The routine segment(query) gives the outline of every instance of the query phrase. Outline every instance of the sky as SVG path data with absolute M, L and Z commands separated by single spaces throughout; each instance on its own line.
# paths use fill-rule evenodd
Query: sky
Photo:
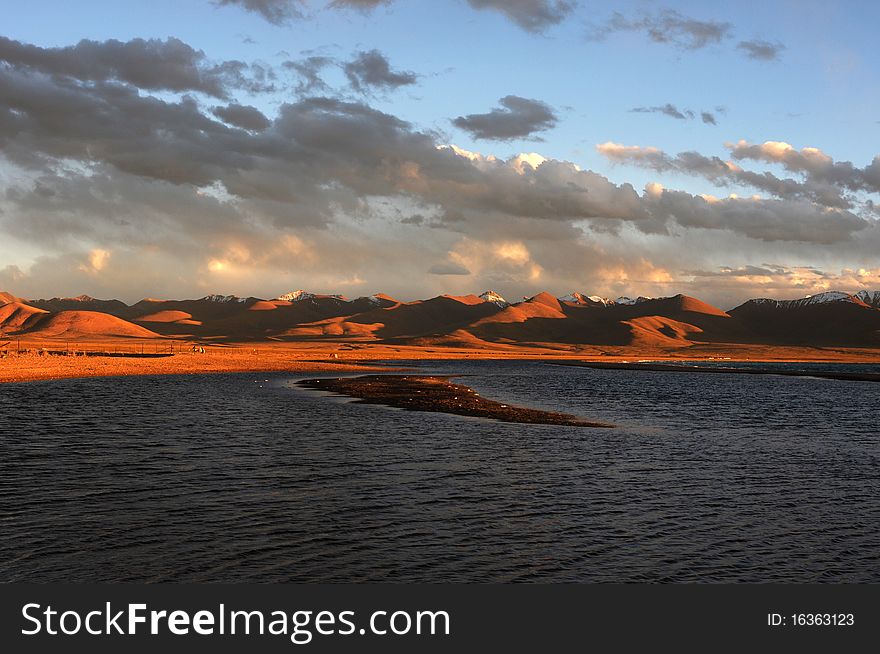
M 727 309 L 751 297 L 795 298 L 826 290 L 880 289 L 880 58 L 876 37 L 880 6 L 872 1 L 594 2 L 571 0 L 192 0 L 4 2 L 0 44 L 0 289 L 28 298 L 86 294 L 134 302 L 144 297 L 190 298 L 216 293 L 270 298 L 295 289 L 357 297 L 383 291 L 403 300 L 495 290 L 512 300 L 542 292 L 616 296 L 690 294 Z

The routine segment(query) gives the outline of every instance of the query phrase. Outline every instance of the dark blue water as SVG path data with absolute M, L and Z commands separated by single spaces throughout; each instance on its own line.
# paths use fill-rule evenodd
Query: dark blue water
M 449 581 L 880 582 L 880 384 L 794 377 L 604 370 L 512 362 L 419 363 L 424 371 L 469 374 L 459 380 L 493 399 L 569 412 L 619 425 L 610 430 L 512 424 L 359 404 L 294 387 L 298 375 L 272 374 L 95 379 L 0 385 L 0 581 L 343 581 L 442 582 Z

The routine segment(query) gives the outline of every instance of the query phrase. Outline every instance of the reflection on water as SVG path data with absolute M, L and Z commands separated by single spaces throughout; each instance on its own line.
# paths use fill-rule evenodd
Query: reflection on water
M 515 362 L 420 362 L 425 372 L 469 374 L 460 381 L 495 399 L 577 414 L 619 425 L 610 430 L 512 424 L 358 404 L 294 387 L 295 375 L 257 374 L 72 380 L 0 386 L 0 581 L 678 581 L 880 581 L 878 384 L 789 377 L 597 370 Z

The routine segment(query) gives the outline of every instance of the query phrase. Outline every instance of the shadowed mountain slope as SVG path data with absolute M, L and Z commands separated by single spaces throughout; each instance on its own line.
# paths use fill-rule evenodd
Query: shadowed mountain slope
M 214 295 L 192 300 L 142 300 L 131 307 L 117 300 L 96 300 L 87 296 L 36 301 L 36 305 L 21 302 L 11 293 L 0 294 L 0 331 L 62 338 L 113 336 L 148 338 L 160 335 L 184 338 L 235 341 L 284 340 L 323 340 L 509 349 L 521 346 L 611 346 L 650 349 L 675 349 L 703 343 L 816 346 L 880 347 L 880 293 L 863 291 L 855 294 L 831 292 L 793 300 L 754 299 L 728 312 L 684 294 L 661 298 L 611 299 L 574 292 L 560 299 L 544 292 L 512 305 L 494 292 L 460 296 L 444 295 L 421 301 L 401 302 L 381 294 L 349 300 L 339 295 L 321 295 L 295 290 L 273 300 Z M 81 307 L 105 307 L 106 311 L 85 310 Z

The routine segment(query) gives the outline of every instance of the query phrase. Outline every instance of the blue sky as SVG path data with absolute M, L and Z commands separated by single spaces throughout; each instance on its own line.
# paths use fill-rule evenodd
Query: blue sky
M 872 2 L 580 2 L 559 22 L 530 32 L 499 10 L 477 10 L 464 1 L 399 0 L 368 11 L 330 9 L 315 1 L 306 10 L 308 16 L 278 26 L 234 3 L 219 8 L 206 0 L 131 2 L 38 0 L 26 3 L 4 3 L 3 37 L 45 48 L 61 48 L 85 40 L 176 38 L 205 53 L 209 61 L 261 62 L 281 75 L 277 90 L 257 93 L 231 92 L 235 99 L 275 119 L 282 104 L 300 100 L 281 70 L 282 63 L 318 53 L 344 63 L 363 51 L 379 50 L 395 70 L 417 73 L 417 84 L 359 94 L 346 87 L 346 77 L 331 65 L 323 73 L 330 88 L 321 93 L 370 107 L 408 122 L 415 131 L 432 133 L 436 141 L 504 159 L 529 151 L 594 172 L 616 185 L 630 184 L 639 195 L 652 182 L 693 195 L 750 195 L 756 191 L 733 180 L 719 185 L 691 172 L 651 169 L 628 160 L 613 161 L 595 148 L 605 142 L 658 149 L 670 155 L 689 151 L 728 159 L 726 143 L 784 141 L 797 150 L 813 146 L 836 161 L 866 168 L 880 149 L 880 49 L 875 45 L 880 6 Z M 493 283 L 523 293 L 547 284 L 560 294 L 576 283 L 581 291 L 662 293 L 664 284 L 717 284 L 684 275 L 687 270 L 774 264 L 790 270 L 811 267 L 852 285 L 840 271 L 878 268 L 872 253 L 837 241 L 772 240 L 748 234 L 679 235 L 689 227 L 674 224 L 661 239 L 652 229 L 632 233 L 628 224 L 619 228 L 613 242 L 604 226 L 585 228 L 583 217 L 560 216 L 561 221 L 583 231 L 577 238 L 591 258 L 615 250 L 613 266 L 561 271 L 532 252 L 530 237 L 541 241 L 519 216 L 511 242 L 523 243 L 542 275 L 512 270 L 510 261 L 467 263 L 480 254 L 452 256 L 472 275 L 443 276 L 420 274 L 418 283 L 390 283 L 394 290 L 414 296 Z M 75 261 L 77 252 L 135 250 L 109 239 L 74 238 L 53 247 L 19 227 L 0 243 L 0 263 L 18 268 L 15 281 L 35 292 L 42 283 L 35 261 Z M 542 102 L 555 113 L 555 127 L 501 142 L 481 139 L 451 123 L 455 117 L 487 113 L 510 95 Z M 612 30 L 599 40 L 594 35 L 616 12 L 630 25 L 664 16 L 725 26 L 725 36 L 700 48 L 657 42 L 645 29 Z M 294 283 L 328 285 L 330 276 L 297 266 L 234 278 L 186 282 L 200 274 L 195 263 L 156 289 L 183 294 L 223 282 L 235 287 L 227 291 L 258 294 L 270 274 Z M 485 230 L 450 224 L 423 230 L 412 238 L 437 240 L 432 256 L 441 261 L 459 245 L 479 252 Z M 630 245 L 638 245 L 639 259 L 670 273 L 667 281 L 612 279 Z M 674 271 L 670 266 L 680 252 L 721 238 L 729 247 Z M 292 229 L 291 234 L 315 247 L 334 228 L 356 238 L 359 220 L 348 215 L 324 227 L 323 238 Z M 877 194 L 853 190 L 850 211 L 869 223 L 864 232 L 871 244 L 877 215 L 861 206 Z M 143 283 L 129 289 L 86 274 L 75 280 L 96 290 L 132 296 L 150 290 Z M 782 46 L 774 60 L 748 58 L 738 43 L 757 39 Z M 707 291 L 726 302 L 759 290 L 763 282 L 743 278 L 738 286 Z M 344 272 L 339 279 L 364 279 L 364 292 L 386 282 L 373 264 Z M 35 179 L 20 162 L 7 162 L 0 183 Z M 788 171 L 777 162 L 765 161 L 753 168 L 796 179 L 803 171 Z M 666 106 L 695 113 L 695 119 L 677 119 L 660 112 L 630 110 Z M 822 288 L 828 277 L 822 277 L 790 287 L 795 295 Z M 769 291 L 785 292 L 789 281 L 770 274 Z M 396 227 L 376 223 L 370 234 L 394 233 Z M 153 90 L 152 95 L 171 102 L 181 95 Z M 496 230 L 505 229 L 504 216 L 494 214 Z M 718 124 L 705 124 L 699 117 L 706 110 Z M 206 112 L 215 100 L 197 97 Z M 198 256 L 207 261 L 217 253 L 203 252 Z M 5 206 L 6 217 L 21 209 Z M 467 222 L 478 220 L 469 206 Z M 66 291 L 46 287 L 46 295 Z

